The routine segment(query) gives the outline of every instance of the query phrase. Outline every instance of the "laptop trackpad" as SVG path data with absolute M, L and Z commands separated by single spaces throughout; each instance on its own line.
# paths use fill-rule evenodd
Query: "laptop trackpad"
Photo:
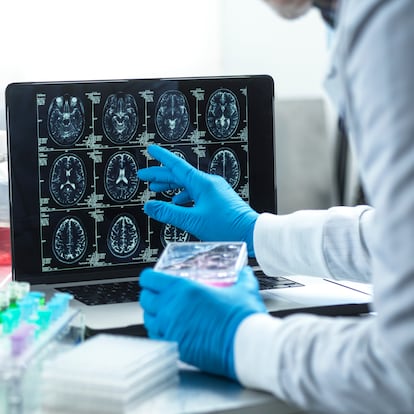
M 260 291 L 260 293 L 268 311 L 272 311 L 288 309 L 297 308 L 303 306 L 302 304 L 291 299 L 283 298 L 283 296 L 276 293 L 275 290 L 271 290 L 267 291 Z

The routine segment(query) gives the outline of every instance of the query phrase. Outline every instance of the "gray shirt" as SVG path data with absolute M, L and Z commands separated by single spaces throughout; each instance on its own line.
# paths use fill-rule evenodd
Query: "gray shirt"
M 343 0 L 341 4 L 331 66 L 327 77 L 326 86 L 339 111 L 344 117 L 350 132 L 351 146 L 357 157 L 365 192 L 372 206 L 338 207 L 323 211 L 304 211 L 285 216 L 261 215 L 255 227 L 254 242 L 257 259 L 267 272 L 305 273 L 373 282 L 376 317 L 358 318 L 334 318 L 298 315 L 281 320 L 265 315 L 253 315 L 242 322 L 236 334 L 235 347 L 235 364 L 238 377 L 244 385 L 269 391 L 303 408 L 332 413 L 414 413 L 414 52 L 414 0 Z

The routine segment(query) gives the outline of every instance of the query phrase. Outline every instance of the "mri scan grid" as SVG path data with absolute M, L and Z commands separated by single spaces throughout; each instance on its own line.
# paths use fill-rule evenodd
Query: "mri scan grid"
M 136 177 L 139 169 L 158 164 L 148 155 L 147 145 L 155 144 L 163 146 L 201 170 L 223 176 L 245 201 L 249 202 L 248 131 L 248 87 L 240 80 L 229 88 L 215 85 L 184 88 L 173 81 L 155 82 L 143 88 L 128 84 L 103 84 L 101 89 L 99 83 L 53 88 L 48 88 L 36 94 L 40 221 L 42 272 L 48 272 L 79 268 L 85 268 L 155 262 L 161 251 L 170 242 L 195 240 L 193 236 L 174 226 L 153 221 L 143 213 L 143 203 L 152 198 L 168 201 L 181 189 L 156 194 L 150 191 L 147 185 Z

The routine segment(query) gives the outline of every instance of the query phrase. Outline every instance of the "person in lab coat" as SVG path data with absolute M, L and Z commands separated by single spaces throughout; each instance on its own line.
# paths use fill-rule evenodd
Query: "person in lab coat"
M 248 251 L 268 274 L 306 274 L 373 283 L 375 317 L 348 317 L 336 318 L 299 314 L 280 319 L 268 315 L 258 292 L 257 283 L 250 268 L 244 267 L 236 284 L 226 288 L 216 288 L 146 269 L 140 275 L 145 324 L 150 337 L 178 341 L 181 359 L 206 371 L 235 379 L 245 386 L 270 392 L 281 399 L 305 409 L 331 413 L 413 414 L 414 410 L 414 55 L 414 0 L 342 0 L 314 2 L 336 20 L 332 56 L 325 85 L 349 132 L 350 144 L 358 159 L 361 179 L 369 206 L 335 207 L 321 211 L 300 211 L 285 215 L 259 214 L 250 208 L 221 177 L 209 175 L 199 171 L 161 147 L 151 146 L 148 152 L 163 165 L 140 170 L 139 178 L 149 181 L 151 190 L 163 191 L 167 188 L 185 188 L 171 203 L 153 200 L 147 201 L 144 210 L 153 219 L 173 224 L 203 240 L 238 240 L 247 242 Z M 309 10 L 315 4 L 306 0 L 267 0 L 283 17 L 294 18 Z M 188 200 L 193 200 L 193 207 L 181 206 Z

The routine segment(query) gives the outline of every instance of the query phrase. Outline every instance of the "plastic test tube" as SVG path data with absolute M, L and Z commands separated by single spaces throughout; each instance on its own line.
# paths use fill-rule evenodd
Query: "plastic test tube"
M 73 299 L 73 295 L 65 292 L 56 292 L 47 304 L 47 308 L 51 310 L 52 314 L 52 320 L 56 320 L 66 312 L 69 306 L 69 302 Z
M 26 322 L 30 321 L 32 316 L 37 309 L 38 305 L 33 297 L 27 295 L 21 299 L 21 300 L 17 302 L 21 312 L 21 320 Z
M 44 331 L 47 330 L 50 324 L 52 317 L 52 311 L 46 307 L 38 310 L 36 323 L 38 326 L 40 331 Z
M 0 290 L 0 323 L 1 321 L 1 315 L 8 307 L 10 302 L 8 292 L 5 290 Z
M 13 307 L 11 307 L 2 313 L 2 322 L 3 332 L 4 334 L 8 334 L 12 332 L 19 324 L 20 320 L 20 309 Z
M 46 305 L 45 304 L 45 294 L 44 292 L 34 291 L 30 291 L 27 295 L 32 298 L 36 301 L 37 307 Z
M 29 311 L 27 307 L 20 308 L 20 305 L 27 296 L 30 289 L 30 284 L 26 282 L 16 282 L 14 281 L 9 283 L 6 289 L 0 291 L 0 322 L 3 333 L 10 333 L 19 326 L 22 319 Z
M 7 289 L 9 294 L 10 304 L 9 303 L 10 308 L 16 307 L 17 305 L 17 301 L 19 300 L 20 296 L 20 290 L 18 282 L 13 281 L 8 283 Z
M 19 299 L 23 298 L 24 297 L 30 292 L 30 288 L 31 286 L 29 282 L 18 282 L 19 286 Z
M 3 329 L 3 315 L 6 311 L 9 305 L 9 299 L 8 292 L 4 290 L 0 290 L 0 336 L 2 335 Z
M 34 339 L 34 334 L 36 329 L 35 325 L 24 323 L 18 327 L 10 336 L 11 342 L 11 351 L 13 356 L 17 356 L 22 354 L 30 345 Z

